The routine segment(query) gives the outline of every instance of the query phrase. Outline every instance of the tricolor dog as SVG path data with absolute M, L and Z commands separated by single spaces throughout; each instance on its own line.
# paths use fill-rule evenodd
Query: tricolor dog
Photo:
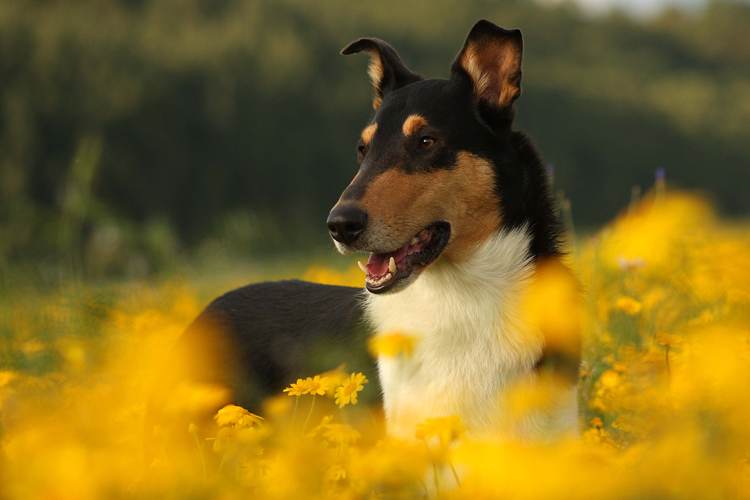
M 544 439 L 577 430 L 576 390 L 578 367 L 577 339 L 564 349 L 523 316 L 524 301 L 542 262 L 555 262 L 559 269 L 561 228 L 541 160 L 526 135 L 513 130 L 514 103 L 521 94 L 522 37 L 520 30 L 505 30 L 485 20 L 475 24 L 445 79 L 426 79 L 407 68 L 391 45 L 376 39 L 359 39 L 342 50 L 345 55 L 364 52 L 370 57 L 369 75 L 374 87 L 374 115 L 362 132 L 356 150 L 360 168 L 331 211 L 326 224 L 336 247 L 343 254 L 366 253 L 364 289 L 291 281 L 248 285 L 216 299 L 187 330 L 180 343 L 204 354 L 191 369 L 193 380 L 218 382 L 233 389 L 232 402 L 253 408 L 267 395 L 278 392 L 296 378 L 315 374 L 309 370 L 323 359 L 329 369 L 346 360 L 346 349 L 335 356 L 321 356 L 345 345 L 364 344 L 366 336 L 396 330 L 419 338 L 412 355 L 378 359 L 377 367 L 389 435 L 412 438 L 417 423 L 427 418 L 460 414 L 472 435 L 527 440 Z M 549 404 L 519 420 L 514 417 L 509 399 L 519 386 L 531 390 L 549 372 L 559 373 Z

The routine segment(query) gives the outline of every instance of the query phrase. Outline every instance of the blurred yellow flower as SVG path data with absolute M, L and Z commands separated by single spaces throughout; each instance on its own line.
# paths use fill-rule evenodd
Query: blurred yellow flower
M 678 335 L 675 335 L 664 332 L 660 332 L 656 334 L 655 338 L 660 345 L 672 348 L 678 347 L 682 341 L 682 337 Z
M 622 256 L 617 256 L 616 261 L 617 265 L 625 272 L 633 272 L 642 268 L 645 267 L 646 263 L 644 259 L 640 257 L 631 258 L 627 258 Z
M 391 331 L 380 334 L 378 334 L 370 338 L 368 342 L 368 349 L 374 357 L 382 356 L 389 357 L 395 357 L 403 353 L 405 356 L 410 357 L 413 353 L 414 347 L 418 340 L 415 336 L 409 335 L 399 331 Z
M 620 380 L 620 376 L 618 372 L 614 370 L 609 370 L 604 372 L 599 379 L 601 385 L 606 388 L 614 388 L 619 384 Z
M 361 438 L 361 434 L 349 425 L 343 424 L 325 424 L 323 434 L 324 438 L 333 444 L 339 445 L 344 444 L 354 444 Z
M 563 264 L 559 259 L 550 258 L 542 261 L 537 265 L 533 278 L 526 287 L 521 310 L 526 322 L 538 328 L 544 337 L 544 341 L 548 349 L 554 352 L 560 352 L 576 356 L 580 349 L 580 327 L 582 312 L 581 290 L 578 281 L 570 269 Z
M 324 480 L 330 482 L 335 482 L 340 480 L 346 478 L 346 471 L 341 465 L 335 464 L 326 469 L 324 473 Z
M 554 374 L 545 372 L 540 374 L 538 377 L 532 380 L 524 380 L 512 385 L 508 390 L 507 399 L 507 405 L 511 416 L 517 419 L 522 419 L 532 412 L 543 411 L 549 408 L 555 403 L 556 398 L 565 387 L 567 383 Z
M 274 419 L 286 414 L 293 406 L 293 402 L 288 398 L 283 396 L 283 394 L 279 394 L 265 399 L 262 404 L 262 412 L 268 419 Z
M 327 426 L 333 419 L 333 415 L 327 415 L 323 417 L 323 418 L 320 424 L 314 428 L 308 433 L 306 437 L 313 438 L 319 435 Z
M 214 418 L 216 422 L 220 427 L 229 426 L 233 426 L 237 428 L 249 426 L 262 422 L 263 418 L 250 412 L 242 407 L 230 404 L 225 406 L 218 411 Z
M 335 394 L 336 398 L 335 402 L 341 408 L 350 403 L 353 405 L 357 404 L 357 393 L 363 389 L 363 384 L 368 383 L 369 382 L 362 373 L 357 374 L 352 373 L 350 378 L 344 381 L 341 386 L 336 389 Z
M 300 396 L 308 393 L 310 389 L 306 380 L 298 379 L 296 383 L 292 383 L 290 387 L 284 389 L 283 392 L 287 392 L 289 396 Z
M 229 427 L 222 427 L 218 432 L 213 444 L 213 449 L 215 453 L 220 453 L 226 450 L 229 443 L 232 442 L 236 435 L 236 429 Z
M 9 383 L 14 379 L 18 377 L 17 373 L 12 371 L 4 370 L 5 371 L 0 371 L 0 388 L 1 388 Z
M 639 313 L 642 309 L 642 304 L 636 300 L 630 297 L 624 296 L 618 298 L 615 304 L 616 308 L 630 315 L 635 315 Z
M 596 417 L 589 422 L 592 427 L 598 428 L 602 428 L 604 424 L 600 417 Z
M 166 414 L 174 416 L 180 414 L 197 414 L 208 410 L 212 410 L 219 406 L 226 404 L 230 396 L 230 392 L 226 387 L 217 384 L 199 383 L 189 383 L 185 382 L 178 385 L 164 402 L 164 410 Z
M 38 354 L 47 347 L 45 344 L 37 339 L 31 339 L 21 345 L 21 351 L 27 356 L 33 356 Z
M 690 196 L 683 193 L 674 192 L 668 197 L 659 199 L 652 194 L 648 196 L 632 211 L 616 220 L 602 241 L 601 251 L 610 266 L 619 268 L 626 262 L 628 268 L 635 266 L 642 269 L 642 273 L 650 272 L 663 273 L 668 267 L 676 246 L 684 235 L 690 232 L 691 228 L 710 225 L 714 217 L 714 211 L 708 202 L 696 196 Z M 648 264 L 645 268 L 641 263 Z
M 454 415 L 449 417 L 431 418 L 426 419 L 423 423 L 418 424 L 415 434 L 416 438 L 422 440 L 437 436 L 442 446 L 448 446 L 463 436 L 465 428 L 460 415 Z

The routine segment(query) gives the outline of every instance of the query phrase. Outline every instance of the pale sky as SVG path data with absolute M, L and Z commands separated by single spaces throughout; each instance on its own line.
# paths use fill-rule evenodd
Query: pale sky
M 616 7 L 637 15 L 648 15 L 656 13 L 666 6 L 675 6 L 690 9 L 698 8 L 705 4 L 705 0 L 537 0 L 541 3 L 558 3 L 571 2 L 580 5 L 583 9 L 592 13 L 599 13 L 604 12 Z

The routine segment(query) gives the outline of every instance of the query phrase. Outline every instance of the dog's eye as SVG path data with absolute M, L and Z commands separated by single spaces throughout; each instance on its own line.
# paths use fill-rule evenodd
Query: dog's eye
M 365 145 L 361 144 L 357 146 L 357 152 L 359 156 L 364 157 L 366 148 Z
M 419 144 L 420 148 L 425 149 L 432 147 L 436 142 L 436 139 L 433 138 L 428 136 L 424 136 L 420 138 Z

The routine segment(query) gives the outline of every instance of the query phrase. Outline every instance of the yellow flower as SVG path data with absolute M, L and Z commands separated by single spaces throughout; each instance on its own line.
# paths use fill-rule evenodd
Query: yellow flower
M 308 377 L 305 381 L 308 393 L 313 394 L 324 395 L 329 389 L 330 383 L 327 377 L 321 377 L 320 375 L 316 375 L 314 378 Z
M 236 434 L 236 430 L 229 427 L 225 427 L 220 429 L 215 439 L 214 438 L 213 449 L 215 453 L 220 453 L 226 450 L 228 445 L 234 440 Z
M 598 416 L 590 421 L 590 425 L 593 427 L 598 428 L 602 428 L 603 426 L 604 425 L 602 420 Z
M 615 305 L 620 310 L 630 315 L 635 315 L 640 312 L 642 308 L 642 304 L 636 300 L 629 297 L 623 296 L 618 298 Z
M 340 480 L 346 478 L 346 470 L 339 465 L 335 464 L 327 468 L 324 472 L 324 480 L 330 482 L 335 482 Z
M 283 392 L 288 392 L 288 396 L 300 396 L 308 393 L 310 389 L 308 385 L 306 380 L 298 379 L 296 383 L 292 383 L 290 387 L 284 389 Z
M 620 381 L 620 376 L 618 372 L 613 370 L 609 370 L 600 375 L 599 381 L 602 387 L 608 388 L 612 389 L 618 385 Z
M 346 444 L 354 444 L 360 439 L 361 434 L 350 426 L 345 424 L 326 424 L 324 434 L 323 432 L 323 437 L 330 442 L 337 445 Z
M 309 432 L 308 431 L 307 437 L 312 438 L 318 435 L 322 430 L 326 429 L 332 420 L 334 415 L 328 415 L 323 417 L 321 423 Z
M 335 395 L 336 397 L 335 403 L 341 408 L 350 403 L 353 405 L 357 404 L 357 393 L 363 389 L 363 384 L 369 382 L 362 373 L 357 374 L 352 373 L 350 378 L 344 381 L 342 385 L 336 389 Z
M 249 426 L 260 423 L 263 419 L 261 416 L 256 415 L 241 407 L 232 404 L 224 406 L 213 418 L 220 427 L 229 426 L 233 426 L 237 428 Z
M 453 416 L 438 418 L 427 418 L 424 422 L 417 425 L 417 429 L 414 436 L 418 439 L 427 439 L 434 436 L 438 436 L 442 445 L 448 447 L 452 442 L 461 438 L 464 432 L 464 425 L 461 419 L 461 415 L 453 415 Z
M 600 445 L 598 444 L 606 445 L 613 449 L 618 449 L 620 448 L 619 444 L 607 436 L 606 432 L 600 428 L 593 428 L 588 430 L 583 433 L 583 439 L 585 443 Z
M 417 338 L 399 331 L 391 331 L 372 337 L 368 342 L 368 349 L 373 356 L 395 357 L 403 353 L 405 356 L 410 357 L 413 353 L 414 347 L 418 340 Z
M 1 388 L 6 385 L 14 379 L 19 375 L 15 372 L 9 371 L 0 371 L 0 388 Z
M 613 364 L 613 370 L 619 373 L 624 373 L 627 371 L 627 367 L 626 363 L 618 362 Z
M 656 334 L 655 338 L 660 345 L 672 348 L 678 347 L 682 341 L 682 337 L 663 332 L 661 332 Z
M 328 381 L 328 387 L 326 390 L 326 395 L 329 397 L 333 397 L 336 388 L 344 382 L 349 376 L 346 370 L 346 363 L 343 363 L 336 368 L 320 374 L 321 378 L 326 378 Z
M 252 454 L 258 456 L 263 455 L 263 449 L 256 444 L 261 436 L 255 427 L 222 427 L 218 432 L 214 440 L 213 447 L 214 452 L 219 453 L 227 453 L 234 454 L 241 451 L 253 453 Z

